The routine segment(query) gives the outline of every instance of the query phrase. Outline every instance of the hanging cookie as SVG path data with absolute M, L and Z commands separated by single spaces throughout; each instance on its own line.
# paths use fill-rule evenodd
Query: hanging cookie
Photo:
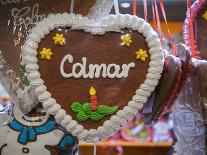
M 38 100 L 42 102 L 45 109 L 57 119 L 67 130 L 80 139 L 90 142 L 95 142 L 103 140 L 118 131 L 130 120 L 134 117 L 137 111 L 141 110 L 143 106 L 157 85 L 163 69 L 163 57 L 161 45 L 159 41 L 157 33 L 153 31 L 150 25 L 140 18 L 129 15 L 111 15 L 104 18 L 99 23 L 86 17 L 79 15 L 64 13 L 62 14 L 51 14 L 48 18 L 37 24 L 39 26 L 33 28 L 29 36 L 22 49 L 24 52 L 22 64 L 27 66 L 28 78 L 30 81 L 30 86 L 34 87 Z M 70 39 L 70 44 L 65 44 L 60 48 L 52 41 L 50 33 L 55 34 L 57 33 L 62 34 L 64 31 L 64 38 Z M 54 61 L 38 61 L 42 58 L 31 53 L 31 51 L 36 52 L 48 46 L 52 51 L 44 50 L 50 53 L 48 57 Z M 136 56 L 140 60 L 145 62 L 140 64 L 140 61 L 136 60 Z M 51 51 L 55 52 L 55 57 L 52 57 Z M 69 119 L 71 120 L 66 124 L 64 123 Z M 45 54 L 41 57 L 46 58 Z M 123 46 L 119 46 L 121 42 Z M 131 48 L 123 48 L 125 46 Z M 138 50 L 138 54 L 134 53 Z M 145 49 L 139 51 L 138 49 Z

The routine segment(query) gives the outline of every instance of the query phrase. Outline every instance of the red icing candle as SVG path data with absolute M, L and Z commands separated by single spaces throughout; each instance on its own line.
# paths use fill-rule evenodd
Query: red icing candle
M 92 111 L 96 111 L 98 107 L 98 102 L 96 94 L 96 90 L 92 87 L 91 87 L 89 92 L 90 96 L 90 106 Z

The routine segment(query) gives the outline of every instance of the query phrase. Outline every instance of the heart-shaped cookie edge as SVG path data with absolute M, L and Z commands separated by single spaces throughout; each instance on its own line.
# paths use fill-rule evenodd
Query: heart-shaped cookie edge
M 134 117 L 139 110 L 141 110 L 150 95 L 154 90 L 157 85 L 162 73 L 163 69 L 163 54 L 160 41 L 156 32 L 151 28 L 150 24 L 147 23 L 142 19 L 135 16 L 127 15 L 110 15 L 102 19 L 101 19 L 99 23 L 86 17 L 79 15 L 64 13 L 62 14 L 51 14 L 46 18 L 42 21 L 36 24 L 29 35 L 22 49 L 22 64 L 26 66 L 26 70 L 28 71 L 28 78 L 30 81 L 30 86 L 34 88 L 40 102 L 42 102 L 44 107 L 49 113 L 55 116 L 57 122 L 58 122 L 66 129 L 81 140 L 94 143 L 99 141 L 104 140 L 114 133 L 118 131 L 130 120 Z M 146 41 L 148 44 L 151 62 L 149 64 L 148 73 L 144 82 L 137 90 L 131 101 L 129 101 L 127 106 L 120 110 L 108 120 L 105 121 L 103 125 L 95 129 L 86 130 L 83 126 L 78 124 L 77 121 L 73 120 L 71 116 L 67 114 L 65 110 L 57 103 L 55 99 L 51 98 L 51 94 L 47 91 L 47 87 L 44 85 L 44 81 L 40 77 L 37 55 L 37 51 L 38 45 L 42 39 L 54 29 L 60 27 L 70 27 L 74 29 L 81 29 L 94 35 L 103 35 L 105 32 L 116 29 L 128 28 L 143 34 L 146 38 Z
M 193 2 L 192 6 L 190 6 L 191 8 L 192 16 L 189 11 L 187 11 L 185 21 L 184 19 L 183 32 L 183 38 L 186 46 L 187 45 L 191 50 L 191 51 L 195 50 L 196 57 L 200 57 L 200 53 L 201 53 L 198 49 L 198 44 L 192 37 L 191 33 L 194 33 L 191 27 L 195 27 L 190 23 L 195 23 L 197 17 L 201 11 L 205 6 L 207 3 L 207 1 L 203 0 L 195 0 L 197 1 Z M 192 46 L 193 45 L 195 46 Z M 192 49 L 193 48 L 195 49 Z

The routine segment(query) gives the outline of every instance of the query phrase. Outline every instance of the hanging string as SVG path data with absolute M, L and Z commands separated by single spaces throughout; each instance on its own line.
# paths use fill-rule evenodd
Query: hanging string
M 114 0 L 96 0 L 95 4 L 92 7 L 89 12 L 87 16 L 91 19 L 98 20 L 110 14 L 111 11 L 114 4 Z
M 161 30 L 160 19 L 157 5 L 156 0 L 154 0 L 155 13 L 156 17 L 157 26 L 160 39 L 161 44 L 163 49 L 164 49 L 163 39 Z
M 97 145 L 98 144 L 94 143 L 94 148 L 93 155 L 96 155 L 97 153 Z
M 144 12 L 145 21 L 148 21 L 148 16 L 147 5 L 147 1 L 145 0 L 143 0 Z
M 176 52 L 174 43 L 170 32 L 167 20 L 164 6 L 163 1 L 164 0 L 160 0 L 160 6 L 162 13 L 164 19 L 168 34 L 169 38 L 169 40 L 172 50 L 173 55 L 176 55 Z
M 153 16 L 152 22 L 152 26 L 155 31 L 156 31 L 156 29 L 157 25 L 155 12 L 154 5 L 152 2 L 152 18 Z
M 135 0 L 133 0 L 133 15 L 136 16 L 137 14 L 137 1 Z
M 119 7 L 118 0 L 114 0 L 114 4 L 115 12 L 116 15 L 120 14 L 119 9 Z
M 189 20 L 189 27 L 190 37 L 190 41 L 191 47 L 192 57 L 195 57 L 196 55 L 195 48 L 194 37 L 193 22 L 192 12 L 191 5 L 191 0 L 187 0 L 187 8 L 189 12 L 189 16 L 186 18 L 189 18 L 188 22 Z
M 197 40 L 198 40 L 198 31 L 197 20 L 195 20 L 194 23 L 194 32 L 195 38 L 194 36 L 195 40 L 194 38 L 196 44 Z M 196 49 L 196 46 L 195 47 Z M 196 55 L 197 55 L 197 54 L 196 53 Z
M 74 0 L 71 0 L 70 11 L 70 13 L 73 13 L 74 11 Z

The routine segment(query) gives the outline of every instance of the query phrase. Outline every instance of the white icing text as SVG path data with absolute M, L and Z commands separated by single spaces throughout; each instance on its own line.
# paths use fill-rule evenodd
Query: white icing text
M 29 0 L 0 0 L 1 4 L 4 5 L 11 4 L 20 3 L 22 2 L 20 1 L 25 2 Z
M 97 65 L 99 64 L 89 64 L 88 69 L 88 74 L 86 70 L 87 58 L 85 57 L 82 58 L 82 63 L 77 63 L 73 64 L 71 73 L 66 73 L 64 69 L 64 64 L 68 61 L 69 63 L 73 63 L 73 57 L 70 53 L 63 58 L 63 59 L 61 63 L 60 68 L 61 75 L 65 78 L 72 78 L 70 77 L 77 78 L 82 78 L 80 77 L 87 78 L 98 78 L 101 76 L 104 78 L 124 78 L 128 77 L 128 76 L 130 69 L 135 67 L 135 63 L 133 62 L 132 62 L 128 64 L 123 64 L 122 66 L 115 64 L 108 64 L 110 65 L 103 64 Z
M 28 27 L 26 26 L 32 25 L 44 19 L 45 17 L 44 13 L 43 15 L 38 15 L 39 9 L 39 4 L 37 3 L 35 4 L 34 4 L 32 8 L 28 6 L 26 7 L 20 8 L 22 9 L 14 8 L 11 10 L 11 14 L 13 18 L 13 22 L 15 26 L 23 26 Z M 30 16 L 31 14 L 31 18 Z

